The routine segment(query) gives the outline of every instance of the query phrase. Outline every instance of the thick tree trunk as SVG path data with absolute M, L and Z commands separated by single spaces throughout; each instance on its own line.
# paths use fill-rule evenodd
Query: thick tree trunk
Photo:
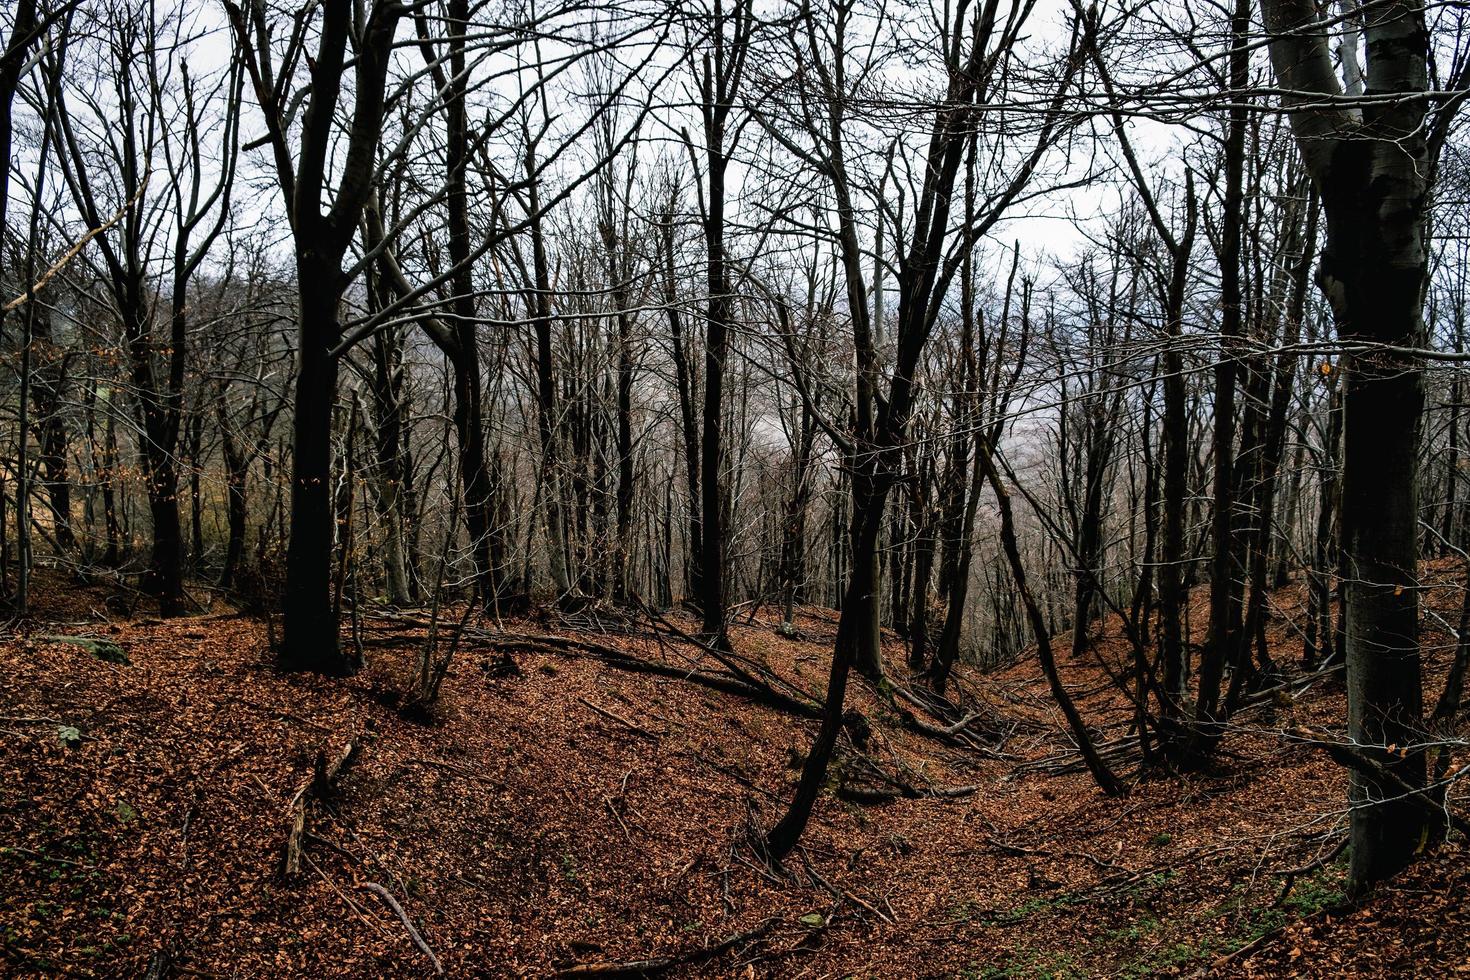
M 1361 893 L 1404 867 L 1427 838 L 1428 807 L 1403 790 L 1424 786 L 1421 652 L 1419 646 L 1417 455 L 1424 398 L 1422 360 L 1411 352 L 1425 344 L 1422 305 L 1428 270 L 1429 120 L 1427 106 L 1429 37 L 1423 8 L 1397 0 L 1364 12 L 1369 91 L 1376 99 L 1360 110 L 1334 108 L 1329 97 L 1341 94 L 1324 35 L 1309 28 L 1319 14 L 1307 0 L 1267 0 L 1265 11 L 1274 70 L 1288 96 L 1297 142 L 1322 199 L 1327 231 L 1317 277 L 1342 343 L 1365 345 L 1345 359 L 1342 530 L 1346 617 L 1345 642 L 1349 737 L 1378 769 L 1350 772 L 1351 832 L 1350 893 Z
M 172 459 L 155 460 L 147 477 L 148 500 L 152 526 L 152 540 L 149 568 L 144 578 L 143 591 L 158 598 L 161 616 L 172 616 L 182 613 L 182 561 L 183 551 L 182 526 L 178 505 L 178 473 Z
M 145 368 L 152 353 L 134 349 L 134 377 L 139 389 L 145 444 L 140 455 L 152 526 L 152 537 L 149 565 L 142 582 L 143 592 L 158 599 L 161 616 L 178 615 L 182 610 L 182 586 L 183 538 L 178 499 L 179 483 L 178 465 L 174 453 L 177 444 L 178 420 L 176 408 L 172 412 L 154 387 L 151 367 Z M 133 347 L 145 343 L 139 339 Z
M 1368 751 L 1386 770 L 1410 786 L 1422 786 L 1425 774 L 1423 751 L 1407 748 L 1423 740 L 1421 662 L 1418 641 L 1418 426 L 1423 404 L 1422 367 L 1399 358 L 1372 355 L 1354 359 L 1346 376 L 1342 521 L 1347 599 L 1346 644 L 1349 737 L 1358 746 L 1388 746 Z M 1352 881 L 1359 889 L 1398 872 L 1422 843 L 1425 820 L 1423 800 L 1405 799 L 1396 781 L 1357 771 L 1352 774 Z M 1352 336 L 1360 325 L 1375 324 L 1388 342 L 1416 346 L 1422 342 L 1418 314 L 1424 266 L 1390 272 L 1381 261 L 1337 263 L 1331 229 L 1323 259 L 1326 290 L 1345 289 L 1353 321 L 1339 324 L 1340 335 Z
M 330 587 L 335 518 L 331 490 L 331 431 L 339 365 L 330 353 L 340 334 L 337 315 L 339 273 L 312 262 L 298 260 L 300 339 L 293 403 L 295 408 L 292 439 L 291 516 L 286 562 L 286 586 L 282 601 L 283 635 L 278 655 L 283 668 L 341 675 L 352 667 L 340 650 L 337 620 L 333 614 Z

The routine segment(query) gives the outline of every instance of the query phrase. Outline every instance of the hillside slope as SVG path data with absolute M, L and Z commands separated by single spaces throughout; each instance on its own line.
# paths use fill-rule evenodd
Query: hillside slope
M 1306 679 L 1238 717 L 1217 772 L 1190 778 L 1135 778 L 1126 799 L 1105 799 L 1078 770 L 1038 669 L 1028 662 L 985 677 L 961 670 L 955 700 L 980 711 L 969 745 L 916 731 L 892 702 L 860 687 L 851 705 L 869 721 L 861 752 L 849 744 L 800 852 L 777 874 L 748 847 L 748 828 L 775 820 L 814 728 L 812 720 L 681 678 L 615 668 L 589 651 L 610 644 L 647 663 L 709 670 L 699 650 L 646 627 L 633 637 L 595 631 L 591 620 L 478 623 L 479 635 L 579 635 L 594 645 L 500 651 L 477 640 L 460 649 L 437 718 L 415 722 L 395 709 L 424 624 L 383 614 L 365 621 L 369 668 L 347 681 L 282 675 L 270 663 L 265 623 L 230 612 L 179 620 L 98 621 L 101 595 L 58 580 L 47 591 L 54 608 L 0 644 L 0 961 L 9 975 L 141 976 L 151 965 L 167 976 L 425 976 L 434 966 L 374 884 L 388 892 L 449 976 L 607 975 L 615 965 L 646 961 L 643 972 L 719 976 L 1440 976 L 1470 969 L 1470 915 L 1457 900 L 1468 878 L 1459 843 L 1449 845 L 1357 911 L 1343 908 L 1337 862 L 1282 877 L 1334 849 L 1342 822 L 1345 776 L 1318 751 L 1283 740 L 1282 729 L 1336 725 L 1343 705 L 1329 678 Z M 809 610 L 800 640 L 784 640 L 762 621 L 734 629 L 736 649 L 804 691 L 821 690 L 835 624 L 829 611 Z M 280 872 L 294 794 L 309 782 L 317 753 L 333 758 L 350 739 L 359 748 L 333 791 L 308 804 L 300 874 Z M 1095 663 L 1064 663 L 1065 679 L 1100 736 L 1124 749 L 1128 715 Z M 1273 612 L 1272 635 L 1287 660 L 1300 596 L 1286 589 Z M 120 643 L 130 663 L 111 663 L 51 635 L 95 635 Z M 1441 672 L 1446 644 L 1428 643 Z M 1458 602 L 1450 585 L 1430 605 Z

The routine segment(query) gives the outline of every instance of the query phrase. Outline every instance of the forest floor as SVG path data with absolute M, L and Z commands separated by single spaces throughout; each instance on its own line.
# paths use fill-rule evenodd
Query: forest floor
M 416 722 L 394 708 L 411 670 L 423 622 L 382 612 L 363 621 L 368 667 L 346 681 L 280 673 L 273 665 L 265 622 L 226 610 L 168 621 L 104 617 L 105 590 L 45 577 L 36 618 L 0 641 L 0 970 L 15 975 L 249 977 L 427 977 L 434 966 L 372 883 L 392 894 L 449 976 L 614 975 L 618 964 L 651 960 L 620 975 L 835 977 L 1445 976 L 1470 972 L 1470 867 L 1461 841 L 1445 845 L 1356 909 L 1344 903 L 1341 859 L 1286 877 L 1332 851 L 1342 835 L 1345 773 L 1321 752 L 1282 733 L 1340 729 L 1344 698 L 1328 677 L 1302 677 L 1236 717 L 1214 773 L 1144 778 L 1122 757 L 1129 795 L 1104 798 L 1080 770 L 1039 669 L 1030 660 L 988 675 L 961 669 L 950 696 L 980 713 L 978 747 L 917 733 L 891 700 L 858 683 L 850 700 L 871 724 L 862 752 L 848 743 L 800 850 L 775 874 L 750 849 L 749 829 L 777 819 L 816 722 L 684 679 L 618 669 L 582 648 L 515 649 L 511 669 L 501 655 L 467 639 L 445 683 L 439 715 Z M 808 610 L 793 641 L 758 619 L 732 631 L 736 650 L 811 693 L 823 689 L 836 620 L 830 611 Z M 1097 660 L 1117 666 L 1126 644 L 1107 633 L 1088 659 L 1062 663 L 1064 679 L 1102 740 L 1124 745 L 1130 715 Z M 700 651 L 646 628 L 633 637 L 547 617 L 477 625 L 485 634 L 579 635 L 652 663 L 689 667 Z M 317 754 L 336 755 L 350 739 L 360 749 L 331 792 L 308 801 L 300 874 L 281 874 L 292 796 L 309 782 Z M 1452 651 L 1443 622 L 1456 619 L 1460 591 L 1442 568 L 1426 627 L 1433 699 Z M 1278 593 L 1269 630 L 1278 660 L 1298 659 L 1301 589 Z M 128 663 L 112 663 L 54 635 L 102 637 L 121 645 Z M 907 684 L 897 641 L 887 651 L 897 682 Z M 932 787 L 977 787 L 969 795 L 931 796 Z M 893 799 L 894 786 L 926 795 Z

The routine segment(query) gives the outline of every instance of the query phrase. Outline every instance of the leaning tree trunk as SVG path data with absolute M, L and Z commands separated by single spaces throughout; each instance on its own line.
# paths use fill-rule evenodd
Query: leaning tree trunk
M 764 838 L 767 857 L 777 862 L 794 848 L 805 828 L 827 775 L 828 767 L 843 725 L 846 686 L 872 610 L 877 608 L 873 598 L 877 584 L 869 575 L 874 563 L 855 563 L 845 590 L 820 729 L 804 764 L 798 785 L 786 813 Z M 854 472 L 853 490 L 854 522 L 853 546 L 855 550 L 876 554 L 883 507 L 888 488 L 881 475 L 876 480 L 871 476 Z M 869 597 L 866 606 L 860 598 L 865 595 Z
M 1019 548 L 1010 496 L 996 469 L 990 444 L 977 446 L 976 466 L 984 475 L 994 494 L 1000 519 L 1000 534 L 1004 552 L 1036 643 L 1038 657 L 1054 697 L 1087 768 L 1100 789 L 1109 796 L 1123 795 L 1125 788 L 1099 754 L 1088 728 L 1061 680 L 1055 662 L 1050 638 L 1051 632 L 1036 598 L 1029 585 Z

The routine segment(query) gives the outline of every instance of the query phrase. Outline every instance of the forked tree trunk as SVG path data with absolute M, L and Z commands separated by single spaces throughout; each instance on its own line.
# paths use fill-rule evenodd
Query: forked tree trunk
M 252 32 L 268 30 L 263 17 L 250 20 L 237 4 L 224 5 L 236 34 L 236 51 L 246 62 L 256 99 L 266 116 L 280 186 L 290 215 L 297 267 L 298 310 L 291 516 L 279 662 L 282 667 L 340 674 L 354 666 L 342 656 L 330 595 L 334 513 L 331 498 L 331 414 L 336 395 L 342 334 L 336 310 L 346 284 L 340 265 L 372 194 L 376 148 L 381 134 L 388 58 L 399 18 L 409 9 L 399 4 L 375 2 L 365 20 L 353 25 L 353 6 L 343 0 L 322 2 L 316 57 L 311 60 L 311 82 L 293 147 L 276 121 L 286 116 L 283 99 L 294 96 L 287 88 L 266 82 L 273 73 L 268 40 L 252 43 Z M 346 69 L 349 35 L 353 38 L 352 80 L 353 106 L 338 183 L 327 211 L 327 180 L 332 131 Z
M 1403 868 L 1427 838 L 1428 809 L 1403 788 L 1424 786 L 1422 679 L 1419 641 L 1417 456 L 1424 397 L 1422 360 L 1411 352 L 1425 343 L 1422 307 L 1428 268 L 1428 180 L 1433 166 L 1429 133 L 1448 123 L 1427 114 L 1429 40 L 1423 7 L 1398 0 L 1364 10 L 1367 62 L 1366 91 L 1377 97 L 1359 110 L 1335 107 L 1331 99 L 1342 94 L 1325 33 L 1313 29 L 1318 7 L 1306 0 L 1267 0 L 1264 6 L 1274 69 L 1286 98 L 1299 148 L 1321 196 L 1327 231 L 1317 276 L 1342 343 L 1361 346 L 1345 361 L 1342 527 L 1346 620 L 1348 736 L 1378 769 L 1350 772 L 1351 832 L 1350 892 L 1360 893 Z

